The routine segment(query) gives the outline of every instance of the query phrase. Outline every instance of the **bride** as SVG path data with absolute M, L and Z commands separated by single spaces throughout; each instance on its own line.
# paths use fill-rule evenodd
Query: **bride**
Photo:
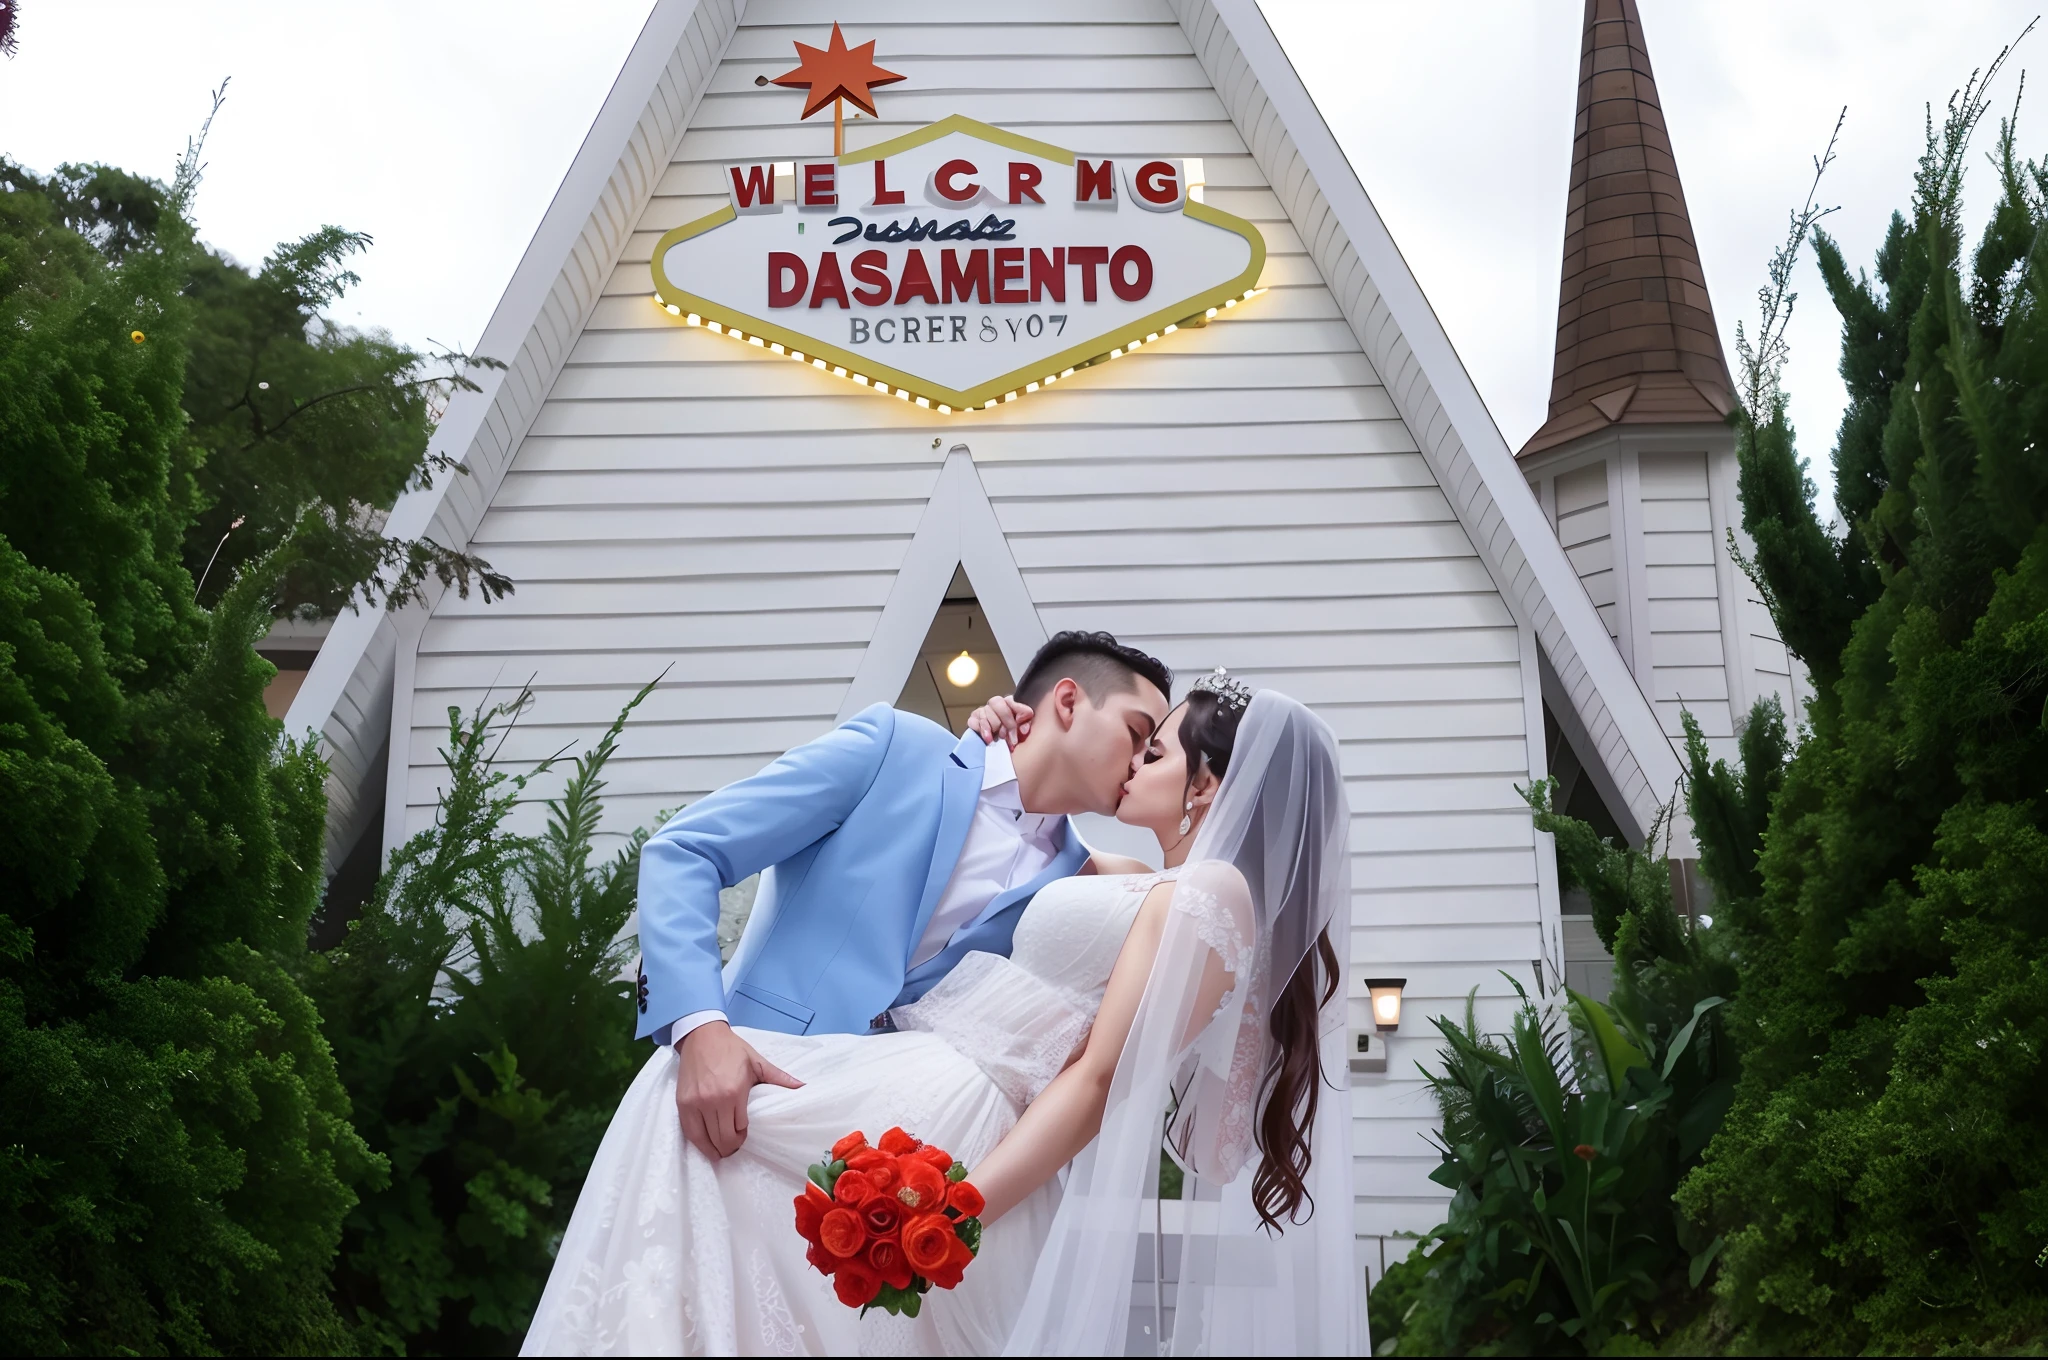
M 1219 670 L 1168 715 L 1126 788 L 1117 819 L 1156 833 L 1165 870 L 1098 853 L 1078 875 L 1041 889 L 1017 925 L 1011 958 L 972 953 L 921 1000 L 892 1011 L 895 1033 L 798 1035 L 746 1030 L 742 1037 L 803 1084 L 753 1090 L 745 1145 L 716 1163 L 682 1139 L 674 1101 L 676 1050 L 660 1046 L 623 1099 L 591 1167 L 522 1354 L 1123 1354 L 1129 1346 L 1187 1354 L 1360 1354 L 1365 1343 L 1353 1239 L 1342 949 L 1349 927 L 1348 817 L 1334 736 L 1300 704 L 1270 691 L 1255 695 Z M 987 1200 L 981 1251 L 956 1289 L 929 1293 L 916 1319 L 848 1308 L 807 1260 L 791 1207 L 810 1163 L 851 1130 L 875 1139 L 893 1125 L 955 1154 Z M 1185 1174 L 1171 1232 L 1157 1196 L 1162 1146 Z M 1029 715 L 999 700 L 973 720 L 985 738 Z

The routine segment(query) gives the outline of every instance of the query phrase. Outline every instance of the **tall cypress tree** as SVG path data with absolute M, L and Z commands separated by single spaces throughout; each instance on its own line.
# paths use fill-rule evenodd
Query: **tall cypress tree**
M 1734 931 L 1744 979 L 1729 1022 L 1743 1049 L 1735 1106 L 1681 1198 L 1728 1234 L 1718 1289 L 1725 1319 L 1750 1347 L 1827 1352 L 2036 1343 L 2048 1325 L 2041 1261 L 2048 1235 L 2048 901 L 2048 383 L 2048 169 L 2016 155 L 2014 120 L 2003 123 L 1995 157 L 2002 195 L 1972 258 L 1965 260 L 1959 208 L 1964 162 L 1996 64 L 1930 122 L 1910 215 L 1895 216 L 1871 277 L 1851 274 L 1832 241 L 1816 237 L 1823 273 L 1844 322 L 1843 374 L 1851 394 L 1834 455 L 1843 539 L 1831 540 L 1815 515 L 1779 401 L 1742 432 L 1742 502 L 1760 576 L 1782 632 L 1816 680 L 1807 736 L 1779 773 L 1768 758 L 1748 776 L 1777 787 L 1755 865 L 1729 862 L 1716 925 Z M 1719 841 L 1755 852 L 1754 837 L 1733 826 Z
M 272 670 L 250 647 L 269 622 L 277 563 L 253 563 L 209 612 L 200 607 L 180 550 L 195 510 L 195 455 L 181 403 L 191 308 L 183 295 L 194 245 L 183 210 L 198 172 L 190 155 L 154 223 L 115 252 L 68 227 L 49 198 L 9 179 L 0 193 L 0 807 L 0 1211 L 0 1343 L 10 1352 L 206 1351 L 309 1352 L 348 1346 L 325 1289 L 342 1219 L 378 1163 L 348 1124 L 349 1107 L 312 1007 L 295 981 L 320 883 L 323 770 L 311 751 L 282 740 L 259 697 Z

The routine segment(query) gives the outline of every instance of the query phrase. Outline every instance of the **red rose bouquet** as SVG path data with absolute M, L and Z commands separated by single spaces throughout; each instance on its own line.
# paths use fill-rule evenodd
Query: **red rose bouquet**
M 966 1168 L 945 1151 L 919 1142 L 899 1128 L 890 1128 L 872 1148 L 858 1130 L 839 1140 L 821 1162 L 808 1168 L 809 1182 L 794 1201 L 796 1229 L 808 1244 L 807 1260 L 833 1281 L 838 1300 L 849 1307 L 876 1308 L 915 1318 L 930 1287 L 955 1288 L 980 1246 L 983 1197 L 967 1180 Z

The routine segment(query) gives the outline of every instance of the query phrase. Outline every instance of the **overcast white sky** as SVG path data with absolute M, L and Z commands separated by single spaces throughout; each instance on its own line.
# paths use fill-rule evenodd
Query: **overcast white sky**
M 198 213 L 203 238 L 246 262 L 326 222 L 371 232 L 377 241 L 340 316 L 414 342 L 474 343 L 641 25 L 647 0 L 493 0 L 489 5 L 361 0 L 346 6 L 249 0 L 22 0 L 19 56 L 0 60 L 0 151 L 37 170 L 94 159 L 165 177 L 221 78 L 234 78 L 210 142 Z M 1583 7 L 1571 0 L 1428 4 L 1404 0 L 1261 0 L 1269 17 L 1441 317 L 1512 447 L 1543 421 L 1549 380 Z M 1905 204 L 1927 101 L 1940 102 L 2038 13 L 2038 0 L 1715 0 L 1642 0 L 1648 42 L 1730 361 L 1735 323 L 1754 315 L 1754 292 L 1842 104 L 1850 116 L 1822 198 L 1843 208 L 1827 224 L 1857 264 L 1870 261 L 1892 208 Z M 1801 441 L 1822 479 L 1842 401 L 1836 320 L 1810 261 L 1802 268 L 1788 384 Z M 2037 32 L 2020 49 L 1994 93 L 1999 112 L 2010 107 L 2020 66 L 2048 64 L 2048 33 Z M 2048 152 L 2048 113 L 2038 105 L 2021 121 L 2024 148 Z M 1993 177 L 1975 161 L 1972 200 L 1985 203 Z

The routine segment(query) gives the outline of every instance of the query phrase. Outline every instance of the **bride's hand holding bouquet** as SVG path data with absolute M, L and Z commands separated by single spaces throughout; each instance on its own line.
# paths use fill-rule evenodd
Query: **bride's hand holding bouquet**
M 822 1161 L 808 1168 L 809 1182 L 794 1201 L 796 1230 L 808 1245 L 807 1260 L 833 1281 L 838 1299 L 848 1307 L 881 1309 L 915 1318 L 930 1287 L 953 1289 L 980 1248 L 983 1195 L 968 1181 L 965 1167 L 944 1150 L 921 1143 L 900 1128 L 890 1128 L 873 1147 L 858 1130 L 839 1140 Z

